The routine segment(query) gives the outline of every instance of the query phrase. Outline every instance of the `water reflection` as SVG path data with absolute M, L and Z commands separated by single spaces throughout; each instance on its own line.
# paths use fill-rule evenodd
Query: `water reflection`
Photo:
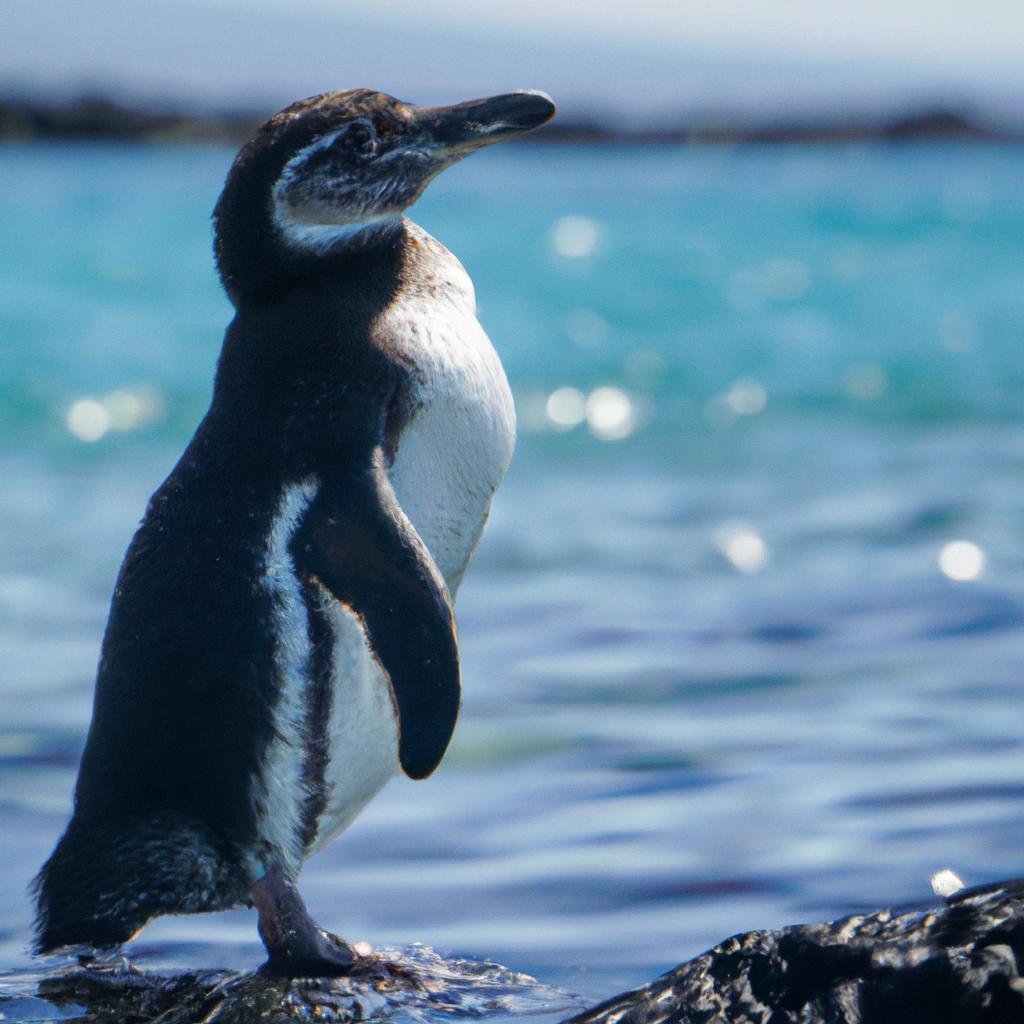
M 111 431 L 129 431 L 158 422 L 163 417 L 164 401 L 158 390 L 152 384 L 132 389 L 121 388 L 110 392 L 99 399 L 81 398 L 73 402 L 67 412 L 66 425 L 69 432 L 79 440 L 90 443 L 99 441 Z
M 736 381 L 723 393 L 709 399 L 704 408 L 704 415 L 710 423 L 716 426 L 727 426 L 735 421 L 737 417 L 754 416 L 763 411 L 767 403 L 768 397 L 767 391 L 762 383 L 755 378 L 745 377 Z
M 586 397 L 582 391 L 573 387 L 561 387 L 552 392 L 548 397 L 545 406 L 546 415 L 553 429 L 558 430 L 566 430 L 578 425 L 583 422 L 586 414 Z
M 610 386 L 595 388 L 587 397 L 585 405 L 585 415 L 590 431 L 598 438 L 605 441 L 616 441 L 628 437 L 636 427 L 636 414 L 633 401 L 625 392 L 618 388 Z
M 561 217 L 551 229 L 551 240 L 556 251 L 560 256 L 570 259 L 576 259 L 591 255 L 598 246 L 601 230 L 600 225 L 590 217 L 570 215 Z
M 714 532 L 714 542 L 719 551 L 735 569 L 742 573 L 749 574 L 759 572 L 767 564 L 769 553 L 768 548 L 762 537 L 750 525 L 740 522 L 729 522 L 721 525 Z
M 939 553 L 939 565 L 944 575 L 953 580 L 962 582 L 977 579 L 983 572 L 986 560 L 984 551 L 972 541 L 958 540 L 946 544 Z

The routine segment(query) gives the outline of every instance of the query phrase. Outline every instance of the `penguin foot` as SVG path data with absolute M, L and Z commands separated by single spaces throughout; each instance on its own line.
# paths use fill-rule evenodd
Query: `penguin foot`
M 259 969 L 259 973 L 292 978 L 336 977 L 350 975 L 360 967 L 361 959 L 347 943 L 337 936 L 314 926 L 314 932 L 295 941 L 297 937 L 293 935 L 285 946 L 272 948 L 268 945 L 268 959 Z
M 292 977 L 333 977 L 350 974 L 364 965 L 364 960 L 344 940 L 320 928 L 310 916 L 294 882 L 286 876 L 280 865 L 276 863 L 252 886 L 251 893 L 259 914 L 259 932 L 268 953 L 268 961 L 259 969 L 262 973 Z

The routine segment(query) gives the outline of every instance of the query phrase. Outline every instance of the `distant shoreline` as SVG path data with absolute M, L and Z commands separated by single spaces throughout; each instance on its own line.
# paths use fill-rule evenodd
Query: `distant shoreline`
M 693 117 L 663 128 L 624 127 L 566 116 L 527 138 L 530 144 L 645 145 L 694 145 L 844 143 L 882 142 L 887 143 L 958 141 L 1019 144 L 1024 142 L 1024 130 L 957 108 L 929 106 L 893 114 L 868 117 L 840 116 L 833 118 L 764 118 L 757 122 L 737 116 Z M 30 98 L 0 98 L 0 142 L 85 141 L 200 144 L 207 143 L 239 144 L 249 138 L 272 111 L 205 114 L 185 110 L 123 105 L 101 95 L 55 101 Z

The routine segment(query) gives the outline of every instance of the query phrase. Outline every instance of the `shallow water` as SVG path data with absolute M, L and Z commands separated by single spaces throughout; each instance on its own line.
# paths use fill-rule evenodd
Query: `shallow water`
M 476 283 L 482 318 L 506 365 L 520 408 L 521 440 L 482 547 L 458 599 L 465 693 L 462 719 L 446 763 L 428 783 L 393 782 L 339 841 L 307 865 L 302 889 L 319 920 L 350 938 L 385 945 L 425 942 L 449 954 L 491 959 L 596 999 L 641 982 L 732 933 L 926 897 L 930 873 L 949 865 L 971 883 L 1020 873 L 1024 826 L 1021 624 L 1024 619 L 1024 357 L 1024 149 L 935 147 L 671 150 L 504 149 L 482 154 L 437 180 L 414 214 L 464 261 Z M 0 642 L 5 670 L 0 680 L 0 965 L 24 972 L 31 914 L 25 887 L 63 827 L 88 718 L 95 662 L 115 571 L 148 495 L 170 468 L 208 402 L 212 369 L 229 311 L 212 271 L 208 217 L 231 155 L 227 150 L 117 147 L 0 149 L 0 373 Z M 134 946 L 153 968 L 252 967 L 260 956 L 252 912 L 155 921 Z
M 0 973 L 0 1019 L 29 1023 L 60 1020 L 88 1021 L 153 1020 L 174 1024 L 195 1020 L 242 1021 L 249 1024 L 283 1016 L 289 1020 L 337 1021 L 369 1020 L 408 1024 L 431 1024 L 440 1020 L 514 1018 L 518 1024 L 554 1024 L 587 1008 L 588 1002 L 581 995 L 543 984 L 536 979 L 485 960 L 444 957 L 428 946 L 376 947 L 370 969 L 338 979 L 280 979 L 249 970 L 238 972 L 204 968 L 162 973 L 159 955 L 143 952 L 131 962 L 114 952 L 86 967 L 55 958 L 44 972 L 36 968 Z

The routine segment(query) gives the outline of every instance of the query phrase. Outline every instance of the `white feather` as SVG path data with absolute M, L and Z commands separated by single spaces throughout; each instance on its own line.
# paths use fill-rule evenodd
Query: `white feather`
M 324 592 L 323 598 L 334 634 L 334 688 L 328 732 L 330 755 L 325 773 L 328 799 L 318 824 L 318 830 L 307 856 L 325 846 L 351 823 L 366 805 L 399 770 L 398 749 L 398 728 L 388 682 L 371 653 L 362 624 L 346 607 Z
M 515 439 L 515 412 L 511 393 L 498 356 L 476 318 L 475 293 L 470 278 L 456 257 L 420 227 L 408 222 L 407 229 L 424 257 L 417 265 L 421 274 L 406 281 L 398 301 L 389 308 L 379 328 L 403 357 L 416 367 L 422 383 L 420 410 L 404 430 L 390 476 L 398 501 L 433 556 L 453 597 L 481 537 L 493 495 L 510 461 Z
M 300 833 L 302 792 L 300 783 L 304 759 L 304 725 L 306 712 L 309 662 L 311 651 L 307 611 L 289 548 L 292 535 L 319 489 L 319 482 L 312 478 L 285 488 L 280 498 L 268 538 L 263 585 L 271 593 L 276 644 L 275 663 L 280 693 L 274 716 L 274 735 L 264 762 L 260 786 L 258 834 L 280 858 L 286 870 L 297 872 L 303 857 Z M 267 865 L 259 865 L 254 877 L 258 877 Z
M 399 223 L 400 216 L 397 212 L 372 216 L 356 222 L 340 223 L 308 223 L 302 220 L 289 208 L 275 207 L 275 222 L 288 243 L 301 250 L 317 253 L 327 253 L 343 248 L 364 244 L 369 237 L 381 228 Z

